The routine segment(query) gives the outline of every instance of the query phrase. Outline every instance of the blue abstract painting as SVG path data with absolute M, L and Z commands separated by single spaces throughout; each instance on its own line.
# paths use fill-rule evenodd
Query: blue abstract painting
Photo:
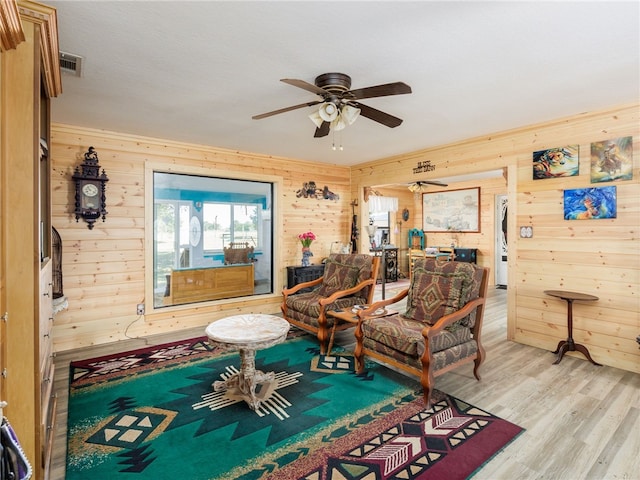
M 616 218 L 617 211 L 616 186 L 609 186 L 607 187 L 593 187 L 589 188 L 564 190 L 564 220 L 570 220 L 604 219 Z

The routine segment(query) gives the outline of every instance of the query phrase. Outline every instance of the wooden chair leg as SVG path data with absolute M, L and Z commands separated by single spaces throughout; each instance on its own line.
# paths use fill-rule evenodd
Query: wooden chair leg
M 479 369 L 482 363 L 483 358 L 477 357 L 474 361 L 474 375 L 477 380 L 480 381 L 481 379 L 479 372 Z
M 478 343 L 478 350 L 476 354 L 476 357 L 474 361 L 474 375 L 477 380 L 481 380 L 481 378 L 479 372 L 480 367 L 484 361 L 486 354 L 484 349 L 481 343 L 479 341 Z
M 364 356 L 362 355 L 360 356 L 354 356 L 355 360 L 355 372 L 358 374 L 362 374 L 364 370 Z
M 423 390 L 423 396 L 425 403 L 426 408 L 431 408 L 431 395 L 434 382 L 434 377 L 431 371 L 430 367 L 430 363 L 428 360 L 428 356 L 424 356 L 422 361 L 423 365 L 422 375 L 420 379 Z
M 318 319 L 318 325 L 317 338 L 319 342 L 320 348 L 320 355 L 327 355 L 327 346 L 329 337 L 328 332 L 326 319 L 322 311 Z
M 363 335 L 359 325 L 358 324 L 354 335 L 356 339 L 356 347 L 354 353 L 355 365 L 355 369 L 356 373 L 361 374 L 364 370 L 364 363 L 363 340 Z

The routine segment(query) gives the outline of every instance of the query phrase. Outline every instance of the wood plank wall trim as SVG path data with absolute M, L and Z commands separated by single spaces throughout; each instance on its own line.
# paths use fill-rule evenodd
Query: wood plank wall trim
M 21 18 L 32 23 L 39 25 L 42 68 L 44 77 L 44 82 L 47 95 L 51 98 L 56 97 L 62 93 L 62 84 L 59 60 L 57 13 L 56 9 L 39 3 L 28 0 L 19 0 L 18 5 Z
M 0 2 L 0 50 L 4 51 L 16 48 L 18 44 L 25 41 L 25 37 L 20 20 L 17 4 L 14 0 L 8 0 Z

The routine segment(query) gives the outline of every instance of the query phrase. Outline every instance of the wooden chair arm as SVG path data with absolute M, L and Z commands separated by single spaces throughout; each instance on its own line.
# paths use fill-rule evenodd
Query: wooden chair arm
M 395 296 L 391 298 L 383 300 L 378 301 L 371 304 L 368 308 L 358 311 L 357 313 L 359 324 L 364 318 L 365 320 L 368 316 L 372 316 L 377 309 L 382 308 L 397 303 L 403 299 L 408 295 L 409 290 L 408 288 L 401 291 Z
M 464 318 L 470 314 L 481 305 L 485 304 L 485 297 L 480 297 L 470 301 L 462 308 L 450 314 L 444 316 L 437 320 L 435 324 L 426 326 L 422 331 L 422 336 L 425 338 L 432 337 L 438 334 L 447 327 Z
M 408 288 L 401 291 L 393 297 L 388 299 L 378 301 L 373 303 L 368 307 L 358 312 L 358 316 L 363 316 L 365 317 L 370 315 L 378 309 L 397 303 L 403 299 L 408 295 L 409 290 Z
M 339 298 L 349 296 L 357 292 L 370 285 L 375 287 L 375 279 L 370 279 L 365 280 L 350 289 L 340 290 L 334 293 L 328 297 L 323 298 L 319 300 L 321 307 L 323 307 L 332 303 Z
M 321 283 L 324 277 L 319 277 L 319 278 L 309 281 L 297 284 L 290 288 L 283 288 L 282 293 L 285 298 L 290 295 L 294 294 L 303 288 L 307 288 L 315 286 Z

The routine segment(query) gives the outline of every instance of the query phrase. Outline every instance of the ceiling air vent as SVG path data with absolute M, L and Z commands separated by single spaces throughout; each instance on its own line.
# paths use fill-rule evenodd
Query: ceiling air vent
M 63 73 L 69 74 L 74 76 L 81 77 L 82 57 L 77 55 L 60 51 L 59 54 L 59 59 L 61 71 Z

